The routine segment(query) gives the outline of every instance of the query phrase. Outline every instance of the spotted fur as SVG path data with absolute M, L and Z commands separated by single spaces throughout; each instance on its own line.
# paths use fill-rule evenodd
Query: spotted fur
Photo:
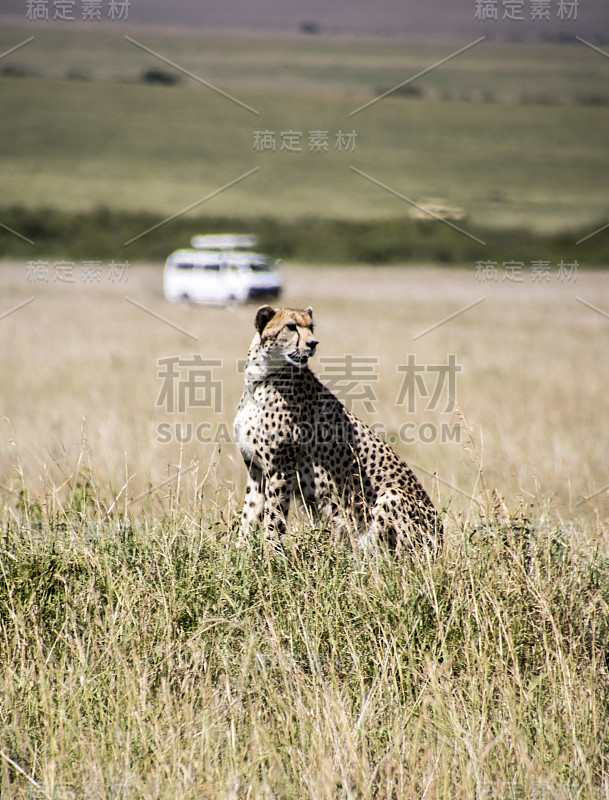
M 380 539 L 394 550 L 426 541 L 436 548 L 442 533 L 441 524 L 432 502 L 412 471 L 390 446 L 359 420 L 318 379 L 307 365 L 319 342 L 314 338 L 312 310 L 259 308 L 256 317 L 256 332 L 249 351 L 245 372 L 245 389 L 234 423 L 235 437 L 248 471 L 248 479 L 241 521 L 241 538 L 246 537 L 252 526 L 262 521 L 267 537 L 273 540 L 284 533 L 291 500 L 294 496 L 328 523 L 333 530 L 353 530 L 365 549 L 374 548 Z

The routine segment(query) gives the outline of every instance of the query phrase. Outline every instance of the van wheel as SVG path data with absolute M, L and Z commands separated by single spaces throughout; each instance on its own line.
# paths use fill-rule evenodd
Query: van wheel
M 189 304 L 190 302 L 190 296 L 186 293 L 185 293 L 180 296 L 180 301 L 185 304 Z
M 230 309 L 234 309 L 235 308 L 237 304 L 237 300 L 235 296 L 232 295 L 227 298 L 226 305 L 226 307 Z

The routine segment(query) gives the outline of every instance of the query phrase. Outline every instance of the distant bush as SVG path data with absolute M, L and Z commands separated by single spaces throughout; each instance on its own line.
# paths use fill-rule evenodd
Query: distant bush
M 393 95 L 408 98 L 420 98 L 424 96 L 423 89 L 419 86 L 411 84 L 396 88 L 379 86 L 374 91 L 375 96 L 383 95 L 389 92 Z
M 317 23 L 313 21 L 304 21 L 300 23 L 299 28 L 300 32 L 311 35 L 317 35 L 321 33 L 321 26 Z
M 174 73 L 167 72 L 163 70 L 155 69 L 144 71 L 141 78 L 142 82 L 149 84 L 154 84 L 158 85 L 171 86 L 176 85 L 180 83 L 180 77 Z
M 543 93 L 525 93 L 520 96 L 520 102 L 524 104 L 537 105 L 559 105 L 561 101 L 558 97 Z
M 83 81 L 87 81 L 91 80 L 91 76 L 81 70 L 77 68 L 72 68 L 65 73 L 65 78 L 68 80 Z
M 36 76 L 34 72 L 24 67 L 9 64 L 4 66 L 0 70 L 0 74 L 5 77 L 19 78 L 32 77 Z
M 581 95 L 576 97 L 576 103 L 580 105 L 597 107 L 609 105 L 609 95 L 589 94 L 585 95 Z

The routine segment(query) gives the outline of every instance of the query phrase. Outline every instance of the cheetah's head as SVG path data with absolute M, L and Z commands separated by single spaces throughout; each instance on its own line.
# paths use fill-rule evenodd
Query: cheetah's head
M 253 341 L 246 369 L 246 375 L 249 379 L 258 380 L 288 365 L 301 369 L 306 368 L 310 357 L 314 354 L 318 343 L 313 334 L 312 307 L 304 310 L 286 308 L 275 309 L 267 305 L 258 309 L 255 320 L 256 334 Z

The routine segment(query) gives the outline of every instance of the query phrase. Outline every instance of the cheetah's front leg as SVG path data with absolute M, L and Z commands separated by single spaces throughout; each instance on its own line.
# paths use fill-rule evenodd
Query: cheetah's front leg
M 295 483 L 295 471 L 289 467 L 284 470 L 275 472 L 267 478 L 265 485 L 264 510 L 264 525 L 266 534 L 269 539 L 276 539 L 285 533 L 291 498 Z
M 280 472 L 276 472 L 266 478 L 261 469 L 253 464 L 249 468 L 245 499 L 241 516 L 240 533 L 238 541 L 239 546 L 244 543 L 250 531 L 258 522 L 263 521 L 266 536 L 270 539 L 275 539 L 281 536 L 285 531 L 288 513 L 295 480 L 295 472 L 290 469 Z
M 238 543 L 240 545 L 244 543 L 251 528 L 262 518 L 265 502 L 265 482 L 262 470 L 251 463 L 248 472 L 248 478 L 244 503 L 241 517 L 240 532 Z

